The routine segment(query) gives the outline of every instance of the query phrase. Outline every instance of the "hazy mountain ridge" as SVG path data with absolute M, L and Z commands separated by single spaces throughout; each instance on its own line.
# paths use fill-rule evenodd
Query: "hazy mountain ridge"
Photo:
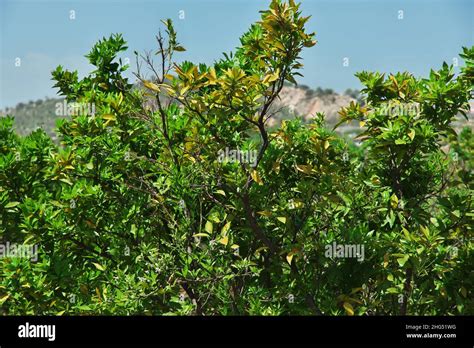
M 63 103 L 64 98 L 46 98 L 44 99 L 40 99 L 36 101 L 31 101 L 27 103 L 20 103 L 13 108 L 7 108 L 4 110 L 0 110 L 0 116 L 5 116 L 7 115 L 15 117 L 15 123 L 14 123 L 17 133 L 23 136 L 28 134 L 40 127 L 44 129 L 48 134 L 54 138 L 56 137 L 54 130 L 56 126 L 56 120 L 64 117 L 56 115 L 56 107 L 58 103 Z

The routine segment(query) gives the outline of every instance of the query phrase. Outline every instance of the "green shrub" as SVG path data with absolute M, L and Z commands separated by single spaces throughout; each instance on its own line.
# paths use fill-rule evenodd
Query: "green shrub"
M 458 113 L 467 112 L 472 82 L 473 49 L 463 51 L 468 66 L 458 78 L 447 65 L 420 80 L 407 73 L 386 76 L 362 71 L 358 76 L 364 85 L 365 106 L 353 103 L 341 111 L 341 122 L 357 119 L 366 130 L 361 134 L 362 146 L 355 146 L 325 128 L 323 114 L 307 125 L 292 119 L 270 134 L 266 125 L 273 104 L 286 81 L 292 83 L 302 65 L 299 56 L 302 50 L 316 43 L 304 27 L 308 17 L 302 17 L 297 4 L 273 1 L 260 20 L 242 36 L 240 48 L 209 66 L 187 62 L 174 65 L 173 56 L 183 50 L 170 20 L 164 21 L 167 36 L 158 35 L 160 66 L 153 66 L 149 55 L 141 56 L 153 77 L 145 80 L 141 71 L 136 72 L 144 88 L 135 88 L 121 74 L 126 70 L 118 56 L 127 46 L 120 34 L 98 42 L 87 57 L 96 69 L 85 79 L 60 67 L 52 73 L 57 86 L 68 102 L 95 106 L 95 113 L 79 113 L 58 122 L 61 144 L 55 145 L 41 129 L 24 138 L 14 135 L 11 118 L 0 118 L 0 242 L 38 246 L 36 262 L 24 257 L 0 258 L 0 310 L 3 315 L 26 314 L 88 314 L 220 315 L 241 314 L 260 315 L 309 314 L 343 315 L 385 314 L 472 315 L 472 197 L 473 133 L 467 129 L 458 136 L 449 125 Z M 442 146 L 452 149 L 448 155 Z

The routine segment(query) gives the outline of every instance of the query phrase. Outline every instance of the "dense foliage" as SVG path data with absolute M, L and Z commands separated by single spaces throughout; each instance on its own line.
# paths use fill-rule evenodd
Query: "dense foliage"
M 352 315 L 377 314 L 472 315 L 473 261 L 472 256 L 474 136 L 469 128 L 456 135 L 450 125 L 456 115 L 468 112 L 473 84 L 474 47 L 463 51 L 466 66 L 457 77 L 446 63 L 424 80 L 405 73 L 386 75 L 361 71 L 363 106 L 354 102 L 341 111 L 341 122 L 357 120 L 361 123 L 360 147 L 324 127 L 324 115 L 317 115 L 309 126 L 298 120 L 284 122 L 278 130 L 269 133 L 266 122 L 285 82 L 293 82 L 301 66 L 300 51 L 315 44 L 314 35 L 305 31 L 306 20 L 292 0 L 288 4 L 275 0 L 242 38 L 240 48 L 210 66 L 188 62 L 175 64 L 172 57 L 184 49 L 178 42 L 171 20 L 164 21 L 167 36 L 157 35 L 159 64 L 154 66 L 151 55 L 138 56 L 137 76 L 144 88 L 135 88 L 122 74 L 126 68 L 117 56 L 127 48 L 121 34 L 99 41 L 86 57 L 97 68 L 85 78 L 59 67 L 53 74 L 57 87 L 69 103 L 95 104 L 95 113 L 81 113 L 57 122 L 61 143 L 58 147 L 41 129 L 21 138 L 12 131 L 12 118 L 0 118 L 0 243 L 38 246 L 37 260 L 21 257 L 0 257 L 0 313 L 5 315 L 24 314 L 129 314 L 267 315 L 298 314 Z M 357 254 L 338 253 L 339 246 L 354 246 Z

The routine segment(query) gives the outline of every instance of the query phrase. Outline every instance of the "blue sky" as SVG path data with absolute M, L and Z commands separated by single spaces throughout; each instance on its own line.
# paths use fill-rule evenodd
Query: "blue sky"
M 50 73 L 59 63 L 72 71 L 78 69 L 81 76 L 92 70 L 84 56 L 98 39 L 116 32 L 122 32 L 130 48 L 122 57 L 130 57 L 133 66 L 133 51 L 152 50 L 156 48 L 154 36 L 160 27 L 160 19 L 169 18 L 174 20 L 179 40 L 187 49 L 178 59 L 210 63 L 238 45 L 238 38 L 259 16 L 258 11 L 267 7 L 269 1 L 265 0 L 32 0 L 0 0 L 0 108 L 31 100 L 56 96 Z M 391 72 L 408 70 L 418 76 L 426 75 L 430 68 L 438 68 L 444 60 L 451 64 L 463 46 L 472 46 L 474 42 L 474 0 L 302 0 L 302 8 L 305 15 L 313 15 L 308 24 L 310 31 L 316 31 L 318 44 L 304 52 L 304 76 L 298 82 L 314 87 L 332 88 L 340 92 L 348 88 L 361 87 L 353 74 L 364 69 Z M 21 58 L 21 66 L 15 66 L 16 58 Z M 70 10 L 75 11 L 75 19 L 70 19 Z M 349 66 L 343 66 L 344 58 L 348 58 Z

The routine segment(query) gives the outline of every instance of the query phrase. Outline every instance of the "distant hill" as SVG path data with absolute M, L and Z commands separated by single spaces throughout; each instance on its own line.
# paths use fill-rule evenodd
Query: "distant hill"
M 56 116 L 56 105 L 63 102 L 63 98 L 47 98 L 45 99 L 40 99 L 36 101 L 31 101 L 27 103 L 19 103 L 13 108 L 9 108 L 0 111 L 0 116 L 4 116 L 9 115 L 15 117 L 15 128 L 18 134 L 25 135 L 33 131 L 39 127 L 43 128 L 49 135 L 55 138 L 55 132 L 54 132 L 56 120 L 62 116 Z
M 318 113 L 324 113 L 327 125 L 332 128 L 339 120 L 339 112 L 341 108 L 348 105 L 352 101 L 357 102 L 359 97 L 359 92 L 355 90 L 348 90 L 342 95 L 337 93 L 330 89 L 321 89 L 323 88 L 312 89 L 304 85 L 297 86 L 291 85 L 286 85 L 280 93 L 280 97 L 273 109 L 280 110 L 269 122 L 269 126 L 276 126 L 284 119 L 294 118 L 298 116 L 304 118 L 302 119 L 308 122 Z M 355 130 L 359 133 L 359 127 L 357 122 L 347 125 L 342 125 L 337 131 L 341 133 L 350 133 Z

